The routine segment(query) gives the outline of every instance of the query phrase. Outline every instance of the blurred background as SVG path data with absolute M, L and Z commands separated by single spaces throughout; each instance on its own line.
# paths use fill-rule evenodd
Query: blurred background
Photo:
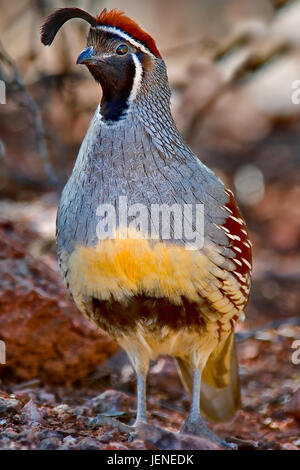
M 128 406 L 127 398 L 134 400 L 134 381 L 130 367 L 113 342 L 101 336 L 78 314 L 63 286 L 58 270 L 55 252 L 55 221 L 58 196 L 71 171 L 80 145 L 101 95 L 101 90 L 84 68 L 75 66 L 77 55 L 86 46 L 87 24 L 79 20 L 70 21 L 61 29 L 51 48 L 45 48 L 40 42 L 40 26 L 47 15 L 57 7 L 78 6 L 95 15 L 104 7 L 122 9 L 153 36 L 167 65 L 172 94 L 172 112 L 178 127 L 193 150 L 234 192 L 248 225 L 254 249 L 253 289 L 245 320 L 239 327 L 239 351 L 244 404 L 233 424 L 219 427 L 219 432 L 231 432 L 248 441 L 260 440 L 266 448 L 300 448 L 298 421 L 300 415 L 299 366 L 292 361 L 294 340 L 299 339 L 300 270 L 300 108 L 295 81 L 300 79 L 300 1 L 270 0 L 106 0 L 0 0 L 0 79 L 6 83 L 6 104 L 0 104 L 0 336 L 7 346 L 7 364 L 0 367 L 0 391 L 18 396 L 19 406 L 25 406 L 29 397 L 39 405 L 53 407 L 62 400 L 74 405 L 74 390 L 83 399 L 109 387 L 119 390 L 116 408 Z M 158 423 L 165 419 L 175 429 L 188 406 L 188 400 L 178 381 L 173 363 L 162 357 L 152 370 L 150 408 L 156 409 Z M 53 392 L 52 384 L 60 384 L 60 388 Z M 67 394 L 72 384 L 72 400 Z M 101 409 L 101 399 L 93 411 Z

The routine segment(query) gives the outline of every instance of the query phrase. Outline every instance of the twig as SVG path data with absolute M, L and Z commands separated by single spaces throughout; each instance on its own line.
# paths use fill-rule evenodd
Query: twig
M 24 99 L 24 103 L 26 107 L 31 114 L 34 126 L 37 143 L 39 154 L 42 160 L 46 174 L 50 182 L 58 193 L 59 185 L 57 178 L 50 160 L 46 142 L 45 133 L 38 107 L 29 92 L 21 77 L 17 67 L 7 53 L 0 40 L 0 60 L 11 69 L 13 76 L 13 80 L 12 84 L 21 92 Z
M 300 318 L 294 318 L 284 319 L 279 319 L 261 326 L 245 332 L 236 333 L 236 339 L 238 343 L 246 340 L 250 338 L 255 338 L 257 334 L 263 331 L 279 328 L 279 327 L 284 325 L 289 326 L 295 326 L 300 325 Z

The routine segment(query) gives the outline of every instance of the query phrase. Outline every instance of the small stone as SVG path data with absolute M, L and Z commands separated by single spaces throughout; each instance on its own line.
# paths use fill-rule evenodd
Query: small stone
M 272 423 L 272 418 L 268 417 L 264 420 L 264 424 L 268 426 Z
M 12 417 L 12 419 L 14 424 L 20 424 L 21 420 L 21 419 L 20 415 L 16 414 Z
M 129 450 L 129 447 L 125 446 L 125 445 L 118 442 L 112 442 L 106 446 L 105 449 L 106 450 Z
M 56 401 L 55 396 L 54 394 L 41 391 L 39 394 L 39 402 L 45 404 L 49 404 L 53 405 L 55 402 Z
M 18 433 L 13 430 L 14 429 L 8 428 L 4 433 L 3 431 L 3 436 L 8 438 L 11 439 L 16 439 L 18 437 Z
M 64 445 L 65 444 L 68 443 L 75 443 L 76 441 L 76 439 L 70 435 L 66 436 L 63 440 Z
M 288 402 L 285 407 L 286 413 L 294 417 L 299 420 L 300 420 L 300 389 L 299 387 L 292 397 Z
M 70 413 L 71 413 L 71 409 L 68 405 L 64 404 L 60 404 L 62 405 L 59 405 L 54 408 L 53 407 L 53 412 L 59 416 L 63 414 Z
M 13 413 L 15 413 L 19 405 L 19 401 L 13 398 L 6 398 L 0 397 L 0 416 L 3 417 L 10 415 Z
M 83 427 L 89 426 L 88 425 L 88 421 L 90 420 L 86 417 L 82 416 L 78 416 L 76 422 L 77 420 L 77 425 Z
M 143 441 L 138 439 L 134 439 L 132 443 L 132 447 L 136 450 L 145 450 L 145 445 Z
M 124 411 L 128 411 L 129 397 L 123 393 L 116 390 L 108 390 L 92 399 L 92 406 L 94 411 L 99 413 Z
M 72 414 L 75 416 L 81 416 L 86 415 L 89 410 L 87 407 L 83 406 L 78 406 L 72 409 Z
M 10 445 L 11 443 L 9 439 L 5 437 L 4 436 L 1 440 L 0 438 L 0 449 L 4 450 L 9 449 L 10 449 Z
M 115 430 L 112 430 L 105 433 L 104 433 L 97 438 L 100 442 L 104 443 L 108 443 L 112 441 L 114 437 L 115 433 L 116 434 Z
M 78 430 L 73 428 L 67 428 L 69 429 L 65 429 L 65 433 L 68 433 L 68 435 L 74 435 L 75 433 L 75 436 L 78 432 Z
M 75 438 L 69 435 L 70 436 L 66 436 L 63 440 L 63 446 L 61 448 L 62 450 L 66 450 L 71 449 L 76 447 L 77 442 Z
M 39 446 L 39 449 L 42 450 L 58 450 L 56 449 L 60 448 L 60 441 L 57 437 L 54 437 L 50 438 L 43 439 Z
M 291 443 L 281 443 L 280 446 L 281 449 L 284 450 L 295 450 L 299 451 L 299 448 L 298 447 Z
M 251 341 L 253 342 L 247 342 L 242 345 L 241 350 L 241 356 L 243 359 L 244 360 L 252 360 L 258 357 L 259 353 L 259 345 L 257 342 Z
M 39 424 L 43 422 L 43 418 L 41 412 L 32 400 L 31 400 L 23 407 L 22 414 L 22 421 L 32 426 Z
M 62 439 L 63 435 L 63 433 L 59 431 L 53 431 L 46 429 L 37 429 L 33 434 L 33 438 L 38 440 L 42 440 L 50 438 L 56 438 L 60 440 Z
M 154 425 L 146 423 L 138 423 L 136 431 L 138 439 L 144 441 L 146 449 L 153 450 L 220 450 L 220 447 L 206 438 L 185 434 L 178 434 Z
M 81 440 L 78 445 L 78 449 L 81 450 L 99 450 L 101 447 L 100 443 L 96 440 L 88 437 Z

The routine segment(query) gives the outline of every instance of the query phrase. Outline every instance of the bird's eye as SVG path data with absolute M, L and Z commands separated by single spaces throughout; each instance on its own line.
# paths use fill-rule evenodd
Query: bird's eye
M 122 44 L 117 47 L 116 52 L 119 55 L 125 55 L 128 51 L 128 46 L 126 44 Z

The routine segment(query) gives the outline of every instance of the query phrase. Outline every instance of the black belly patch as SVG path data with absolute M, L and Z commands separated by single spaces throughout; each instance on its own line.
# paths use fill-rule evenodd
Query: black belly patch
M 199 309 L 199 304 L 190 302 L 183 298 L 183 305 L 180 306 L 171 304 L 167 299 L 162 299 L 150 298 L 144 295 L 140 295 L 130 299 L 127 304 L 114 301 L 103 301 L 93 298 L 91 304 L 93 318 L 101 329 L 113 336 L 130 331 L 134 331 L 138 323 L 146 323 L 148 331 L 160 331 L 164 326 L 176 331 L 183 328 L 192 328 L 199 329 L 205 327 L 205 322 Z

